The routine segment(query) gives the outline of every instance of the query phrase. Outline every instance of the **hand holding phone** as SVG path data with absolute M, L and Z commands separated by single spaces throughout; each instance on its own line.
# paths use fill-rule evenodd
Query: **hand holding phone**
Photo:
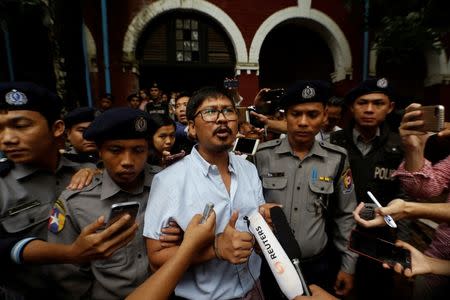
M 411 268 L 411 252 L 403 248 L 399 247 L 394 244 L 390 242 L 359 231 L 354 229 L 351 234 L 350 239 L 349 249 L 354 252 L 380 262 L 385 263 L 392 267 L 394 267 L 396 263 L 400 263 L 404 268 Z
M 426 132 L 438 132 L 444 129 L 445 125 L 445 121 L 444 118 L 445 114 L 445 110 L 444 106 L 440 105 L 430 105 L 432 106 L 427 106 L 409 107 L 406 111 L 407 113 L 418 110 L 422 112 L 421 117 L 415 120 L 423 120 L 423 125 L 416 128 L 416 130 Z
M 123 215 L 127 214 L 131 217 L 128 222 L 126 226 L 126 229 L 134 224 L 139 211 L 140 205 L 138 202 L 134 201 L 132 202 L 125 202 L 113 204 L 111 207 L 111 209 L 106 226 L 107 227 L 111 226 L 114 223 L 120 219 Z

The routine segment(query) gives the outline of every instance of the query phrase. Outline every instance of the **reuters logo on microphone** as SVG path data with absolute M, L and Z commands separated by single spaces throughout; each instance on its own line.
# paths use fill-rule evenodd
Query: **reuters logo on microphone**
M 274 266 L 276 273 L 281 274 L 283 274 L 285 270 L 281 262 L 279 262 L 279 261 L 275 263 Z

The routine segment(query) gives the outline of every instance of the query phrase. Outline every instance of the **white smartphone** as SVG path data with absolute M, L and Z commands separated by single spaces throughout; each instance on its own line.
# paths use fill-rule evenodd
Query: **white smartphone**
M 214 207 L 214 204 L 210 202 L 205 205 L 201 221 L 202 224 L 205 223 L 210 214 Z
M 120 219 L 123 215 L 128 214 L 130 215 L 129 225 L 125 226 L 127 227 L 132 226 L 134 223 L 137 216 L 139 212 L 140 205 L 138 202 L 134 201 L 132 202 L 127 202 L 117 203 L 112 205 L 108 220 L 106 224 L 106 227 L 108 227 Z
M 256 152 L 258 148 L 259 143 L 259 139 L 241 138 L 237 138 L 236 140 L 233 148 L 233 152 L 237 151 L 243 154 L 254 155 Z

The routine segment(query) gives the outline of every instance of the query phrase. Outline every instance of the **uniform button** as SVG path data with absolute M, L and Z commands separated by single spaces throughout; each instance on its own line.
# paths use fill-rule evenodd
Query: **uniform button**
M 296 207 L 294 207 L 294 211 L 297 211 L 299 209 Z
M 139 259 L 142 258 L 142 254 L 138 254 L 138 257 Z
M 275 187 L 275 184 L 272 184 L 273 187 Z
M 302 165 L 299 165 L 299 168 L 302 168 Z
M 322 192 L 324 189 L 324 187 L 321 187 Z
M 300 186 L 297 186 L 296 189 L 299 190 L 300 190 Z

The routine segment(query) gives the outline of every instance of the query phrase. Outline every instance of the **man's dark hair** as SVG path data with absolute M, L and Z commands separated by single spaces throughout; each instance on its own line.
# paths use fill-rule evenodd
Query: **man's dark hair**
M 335 106 L 342 107 L 342 109 L 345 103 L 344 99 L 340 97 L 333 96 L 328 100 L 327 105 L 331 106 Z
M 233 107 L 236 107 L 232 97 L 225 89 L 213 87 L 204 87 L 194 92 L 187 105 L 186 111 L 187 119 L 193 122 L 197 110 L 207 98 L 219 98 L 224 97 L 229 99 Z
M 175 99 L 174 104 L 175 102 L 175 106 L 177 102 L 180 98 L 186 97 L 190 98 L 191 96 L 191 94 L 185 91 L 183 91 L 179 93 Z
M 138 98 L 140 100 L 142 99 L 138 96 L 140 95 L 136 93 L 134 93 L 127 96 L 127 101 L 130 102 L 132 102 L 130 101 L 134 98 Z
M 105 98 L 111 100 L 109 101 L 114 102 L 115 98 L 112 94 L 108 93 L 104 93 L 101 97 L 100 99 L 101 99 Z

